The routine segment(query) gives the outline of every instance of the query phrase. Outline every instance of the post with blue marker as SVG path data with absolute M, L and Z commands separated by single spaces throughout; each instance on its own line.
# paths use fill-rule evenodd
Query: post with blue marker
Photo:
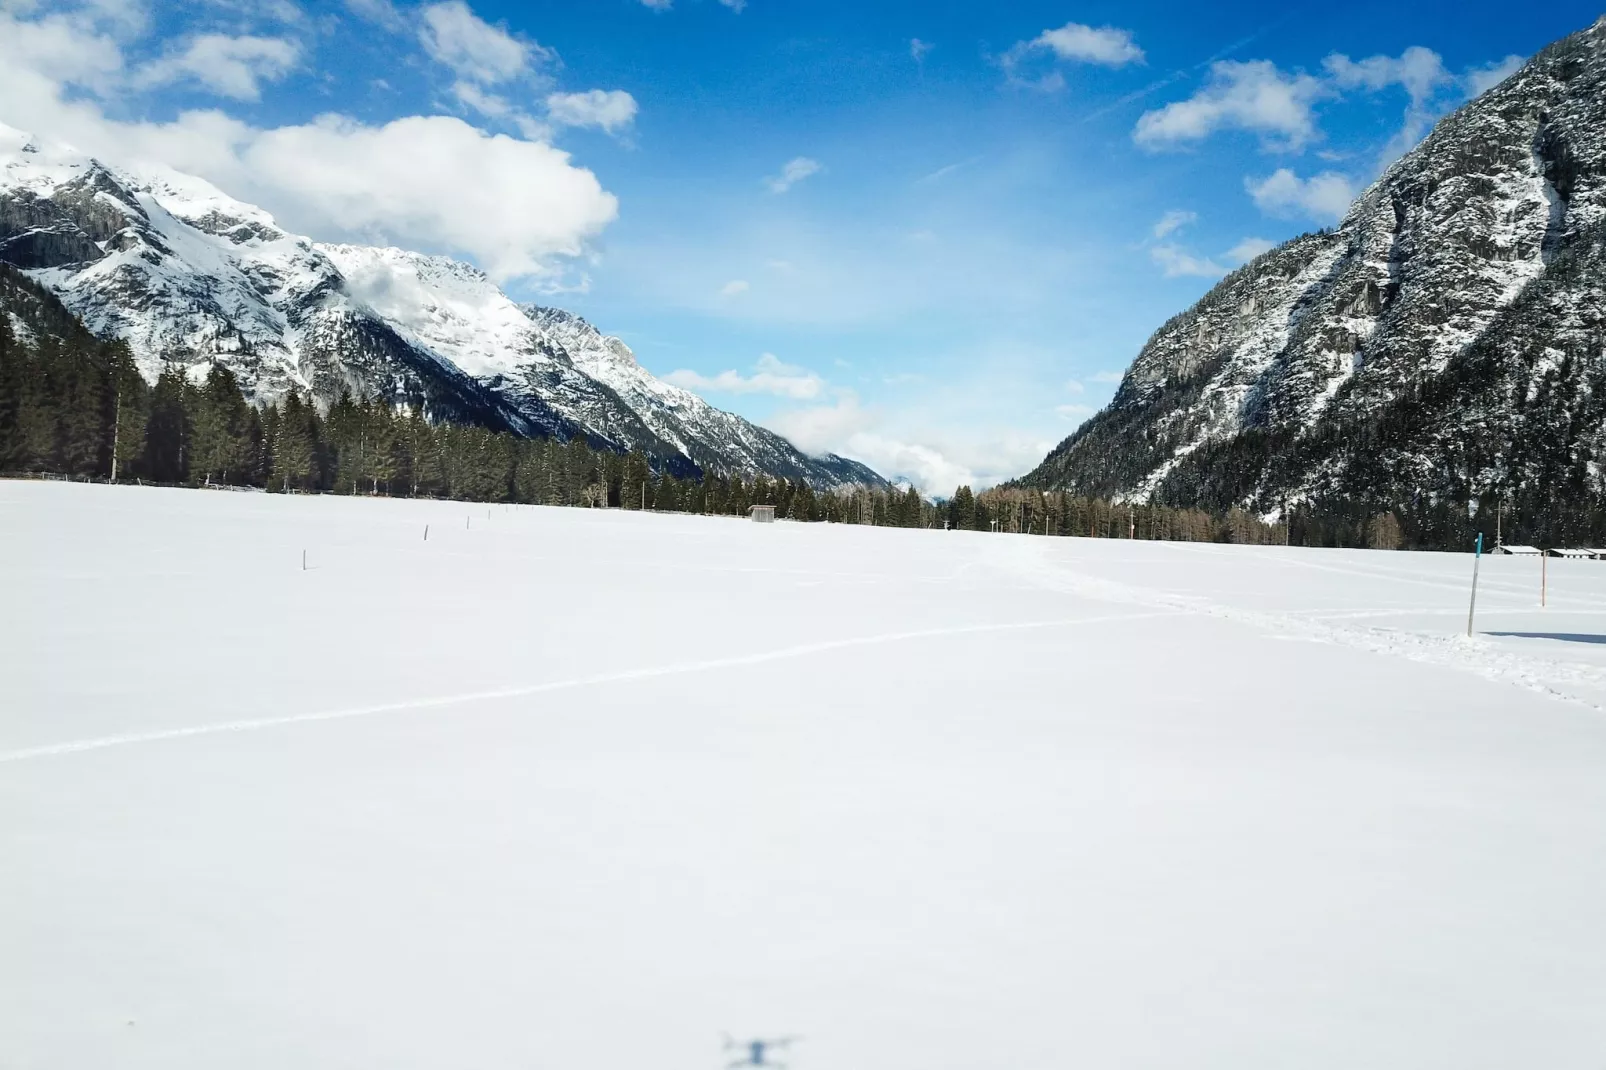
M 1467 629 L 1467 635 L 1469 639 L 1473 634 L 1474 619 L 1476 603 L 1477 584 L 1483 539 L 1483 534 L 1479 533 L 1476 540 L 1475 549 L 1475 560 Z

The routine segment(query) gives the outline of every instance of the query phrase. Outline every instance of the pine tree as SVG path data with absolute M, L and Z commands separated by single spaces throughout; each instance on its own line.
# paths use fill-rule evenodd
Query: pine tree
M 303 402 L 297 390 L 292 388 L 285 397 L 277 419 L 278 431 L 276 439 L 272 444 L 273 474 L 282 489 L 287 492 L 315 489 L 314 480 L 317 448 L 315 414 L 309 405 Z
M 143 468 L 152 480 L 165 483 L 183 482 L 188 478 L 192 429 L 190 417 L 186 404 L 188 391 L 183 372 L 171 366 L 163 370 L 151 392 L 145 435 L 146 445 Z
M 245 468 L 248 445 L 249 411 L 234 374 L 222 364 L 214 362 L 199 393 L 194 418 L 194 446 L 191 466 L 208 484 L 239 482 Z
M 12 330 L 9 315 L 0 308 L 0 472 L 19 466 L 15 458 L 20 451 L 20 436 L 18 428 L 18 413 L 23 387 L 23 364 L 28 356 Z
M 816 498 L 812 489 L 807 483 L 799 483 L 792 492 L 788 515 L 793 519 L 806 522 L 812 522 L 816 520 Z

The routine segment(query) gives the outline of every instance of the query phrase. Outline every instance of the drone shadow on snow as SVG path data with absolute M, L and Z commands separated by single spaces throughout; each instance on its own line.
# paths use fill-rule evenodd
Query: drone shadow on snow
M 1606 634 L 1529 632 L 1507 631 L 1494 631 L 1485 633 L 1490 636 L 1535 639 L 1594 644 L 1606 644 Z

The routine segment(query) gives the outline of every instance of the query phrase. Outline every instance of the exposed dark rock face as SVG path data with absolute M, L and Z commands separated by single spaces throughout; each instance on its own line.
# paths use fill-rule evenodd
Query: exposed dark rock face
M 1055 449 L 1024 483 L 1220 508 L 1243 504 L 1270 513 L 1291 501 L 1355 501 L 1383 506 L 1468 502 L 1493 493 L 1600 494 L 1606 450 L 1601 418 L 1606 356 L 1606 27 L 1606 20 L 1545 49 L 1518 73 L 1446 118 L 1360 197 L 1335 231 L 1296 238 L 1229 275 L 1191 309 L 1163 325 L 1138 355 L 1110 406 Z

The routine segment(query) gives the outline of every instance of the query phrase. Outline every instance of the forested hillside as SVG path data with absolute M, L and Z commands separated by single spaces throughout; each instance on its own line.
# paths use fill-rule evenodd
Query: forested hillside
M 685 479 L 652 468 L 645 453 L 612 451 L 577 435 L 568 440 L 530 439 L 477 427 L 428 423 L 417 410 L 402 411 L 381 400 L 361 401 L 344 394 L 326 412 L 292 389 L 279 404 L 258 408 L 247 403 L 232 372 L 215 363 L 198 383 L 176 369 L 165 371 L 149 386 L 136 369 L 125 342 L 100 340 L 81 325 L 52 295 L 15 268 L 0 265 L 0 472 L 171 484 L 253 487 L 272 491 L 449 497 L 467 500 L 634 508 L 744 515 L 752 504 L 771 504 L 786 518 L 902 526 L 941 526 L 936 509 L 912 490 L 864 488 L 817 493 L 806 482 L 766 477 Z
M 1378 517 L 1394 516 L 1407 546 L 1465 548 L 1478 530 L 1492 536 L 1501 514 L 1508 539 L 1552 545 L 1606 545 L 1606 201 L 1606 19 L 1541 51 L 1523 69 L 1446 118 L 1357 200 L 1337 229 L 1296 238 L 1227 276 L 1194 306 L 1161 326 L 1134 361 L 1111 404 L 1050 453 L 1021 485 L 1216 511 L 1239 508 L 1270 518 L 1303 516 L 1315 542 L 1360 545 Z

